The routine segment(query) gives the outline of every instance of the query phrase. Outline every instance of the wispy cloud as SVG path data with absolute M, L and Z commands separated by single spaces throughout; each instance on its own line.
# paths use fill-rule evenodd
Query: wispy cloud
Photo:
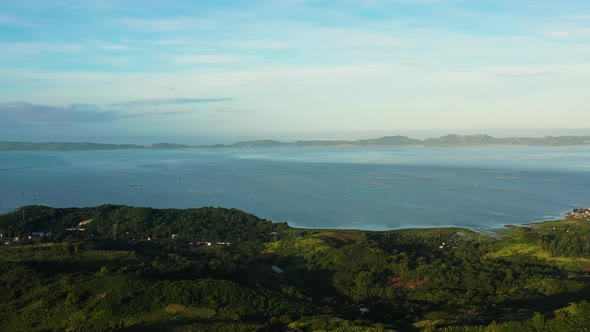
M 127 113 L 119 113 L 120 118 L 123 119 L 127 119 L 140 118 L 158 116 L 165 116 L 178 115 L 191 113 L 188 111 L 153 111 L 147 112 L 143 111 L 145 112 Z
M 215 54 L 213 55 L 183 55 L 175 56 L 174 59 L 177 62 L 183 64 L 224 64 L 236 62 L 246 59 L 240 56 L 228 54 Z
M 587 62 L 590 54 L 589 4 L 581 0 L 558 4 L 547 0 L 497 1 L 430 0 L 275 0 L 245 1 L 181 1 L 56 0 L 48 2 L 40 13 L 38 0 L 1 1 L 3 5 L 0 15 L 0 102 L 19 100 L 32 102 L 6 111 L 7 105 L 2 105 L 0 124 L 6 129 L 3 119 L 51 122 L 38 114 L 66 121 L 103 121 L 103 128 L 151 128 L 176 133 L 181 127 L 192 133 L 199 122 L 205 130 L 224 132 L 227 128 L 256 131 L 260 127 L 282 130 L 315 126 L 319 131 L 340 128 L 376 128 L 388 123 L 411 127 L 422 127 L 424 117 L 439 125 L 468 126 L 484 117 L 497 126 L 520 121 L 528 125 L 532 118 L 555 122 L 578 117 L 585 124 L 590 117 L 584 97 L 590 78 Z M 195 113 L 178 118 L 146 118 L 171 114 L 163 111 L 190 111 Z M 100 105 L 95 110 L 77 105 L 66 106 L 73 100 Z M 28 22 L 41 25 L 43 29 L 18 28 Z M 170 98 L 183 96 L 233 97 L 237 98 Z M 444 110 L 457 116 L 437 117 Z M 145 117 L 125 124 L 124 119 Z M 190 118 L 200 121 L 182 121 Z
M 192 42 L 186 40 L 178 39 L 162 39 L 158 40 L 147 41 L 148 44 L 160 46 L 162 45 L 167 46 L 179 46 L 190 45 Z
M 566 39 L 570 40 L 590 38 L 590 28 L 578 27 L 572 27 L 572 28 L 560 30 L 550 31 L 545 34 L 546 37 L 558 39 Z
M 0 13 L 0 26 L 4 25 L 5 26 L 9 26 L 25 28 L 36 28 L 41 27 L 37 24 L 31 23 L 31 22 L 8 15 Z
M 185 104 L 211 103 L 230 101 L 234 98 L 169 98 L 167 99 L 146 99 L 130 101 L 123 102 L 110 104 L 110 106 L 115 107 L 130 107 L 153 106 L 157 106 Z
M 78 123 L 107 123 L 122 119 L 140 118 L 156 116 L 165 116 L 183 114 L 190 112 L 188 111 L 169 110 L 163 111 L 150 111 L 128 112 L 121 109 L 146 106 L 158 106 L 229 101 L 232 98 L 173 98 L 171 99 L 152 99 L 131 101 L 112 104 L 105 107 L 89 104 L 72 104 L 67 106 L 45 105 L 26 102 L 20 102 L 0 103 L 0 122 L 26 124 L 63 125 Z
M 113 20 L 113 22 L 135 30 L 150 32 L 161 32 L 159 33 L 187 30 L 192 30 L 204 26 L 210 22 L 210 21 L 203 19 L 198 19 L 190 17 L 176 17 L 172 18 L 153 19 L 139 18 L 121 18 Z
M 131 56 L 105 56 L 101 57 L 98 57 L 87 60 L 87 63 L 112 66 L 114 67 L 121 66 L 126 66 L 135 61 L 135 58 Z
M 254 113 L 254 110 L 248 109 L 238 109 L 226 107 L 222 108 L 219 108 L 215 110 L 215 112 L 220 113 Z
M 118 51 L 127 51 L 132 49 L 133 48 L 127 45 L 120 44 L 104 43 L 99 43 L 97 47 L 102 50 L 109 51 L 117 52 Z
M 564 39 L 571 37 L 571 33 L 567 31 L 551 31 L 546 34 L 546 36 L 553 38 Z
M 69 123 L 78 123 L 89 122 L 93 123 L 100 122 L 111 122 L 121 117 L 117 112 L 109 111 L 102 111 L 99 107 L 92 105 L 83 105 L 75 104 L 68 106 L 38 105 L 25 102 L 13 102 L 11 103 L 4 103 L 0 104 L 0 118 L 9 122 L 14 122 L 24 124 L 34 124 L 63 125 Z
M 558 75 L 560 70 L 555 68 L 541 67 L 516 67 L 514 68 L 494 68 L 483 70 L 488 74 L 500 77 L 507 78 L 514 78 L 519 79 L 539 77 L 543 76 Z
M 576 20 L 586 20 L 590 21 L 590 14 L 574 14 L 576 15 L 573 15 L 569 18 Z
M 77 43 L 60 43 L 38 42 L 16 42 L 12 43 L 0 43 L 0 54 L 3 53 L 79 53 L 85 49 L 84 45 Z
M 288 43 L 278 40 L 251 40 L 249 41 L 240 41 L 229 43 L 228 46 L 242 49 L 265 50 L 272 50 L 283 49 L 288 47 Z

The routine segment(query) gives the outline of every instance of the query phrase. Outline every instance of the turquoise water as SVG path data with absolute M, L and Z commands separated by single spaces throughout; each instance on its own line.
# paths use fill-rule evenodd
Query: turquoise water
M 8 212 L 21 205 L 40 204 L 58 207 L 91 206 L 107 203 L 139 206 L 184 208 L 207 206 L 235 207 L 275 221 L 287 221 L 291 226 L 321 228 L 349 228 L 375 230 L 411 227 L 453 226 L 468 227 L 490 227 L 556 218 L 572 208 L 590 206 L 590 147 L 465 147 L 455 148 L 395 147 L 337 147 L 323 148 L 282 147 L 268 148 L 160 150 L 127 150 L 75 152 L 0 152 L 0 212 Z

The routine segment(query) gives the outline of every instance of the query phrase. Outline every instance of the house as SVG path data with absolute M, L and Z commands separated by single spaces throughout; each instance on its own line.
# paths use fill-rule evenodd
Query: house
M 359 310 L 362 315 L 363 313 L 363 315 L 369 312 L 370 312 L 369 308 L 365 307 L 361 307 Z
M 93 220 L 94 219 L 90 219 L 82 221 L 78 224 L 78 226 L 82 226 L 90 224 Z
M 81 226 L 89 225 L 92 221 L 94 219 L 87 219 L 89 220 L 80 221 L 76 227 L 72 227 L 66 228 L 66 231 L 86 231 L 86 228 L 85 228 Z

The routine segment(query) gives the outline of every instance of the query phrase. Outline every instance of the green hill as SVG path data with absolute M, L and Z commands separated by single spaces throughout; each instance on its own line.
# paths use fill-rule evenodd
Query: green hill
M 555 221 L 495 231 L 482 231 L 453 228 L 393 230 L 385 232 L 297 229 L 282 223 L 274 223 L 235 209 L 207 208 L 179 210 L 105 205 L 97 207 L 57 209 L 41 206 L 28 206 L 0 216 L 0 331 L 88 330 L 93 331 L 425 331 L 583 331 L 590 323 L 590 257 L 587 244 L 590 237 L 590 224 L 582 220 Z

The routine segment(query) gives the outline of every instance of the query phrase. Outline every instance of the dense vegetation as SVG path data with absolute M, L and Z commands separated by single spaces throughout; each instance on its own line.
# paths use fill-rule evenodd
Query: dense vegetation
M 307 230 L 290 228 L 284 223 L 274 223 L 234 209 L 206 208 L 185 210 L 137 208 L 105 205 L 93 208 L 56 209 L 40 206 L 27 206 L 0 217 L 0 331 L 98 331 L 111 330 L 132 331 L 193 330 L 220 331 L 313 331 L 317 330 L 364 331 L 587 331 L 590 324 L 590 275 L 590 222 L 579 220 L 557 221 L 499 230 L 500 241 L 481 232 L 456 228 L 403 230 L 386 232 Z

